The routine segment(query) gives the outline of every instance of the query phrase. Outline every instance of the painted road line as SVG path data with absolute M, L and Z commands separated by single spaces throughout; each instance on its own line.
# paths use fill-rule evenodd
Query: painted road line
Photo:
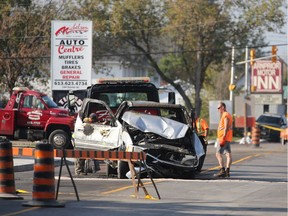
M 250 155 L 246 157 L 240 159 L 236 161 L 232 162 L 233 165 L 246 160 L 250 159 L 251 158 L 258 157 L 262 154 L 252 154 L 254 155 Z M 202 173 L 207 173 L 207 172 L 216 170 L 221 168 L 220 166 L 216 166 L 214 167 L 213 167 L 201 172 Z

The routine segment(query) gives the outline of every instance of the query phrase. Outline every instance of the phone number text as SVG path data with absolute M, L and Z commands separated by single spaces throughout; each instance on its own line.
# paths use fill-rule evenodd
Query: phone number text
M 87 81 L 54 81 L 54 85 L 61 86 L 65 85 L 68 86 L 66 85 L 71 86 L 87 86 Z

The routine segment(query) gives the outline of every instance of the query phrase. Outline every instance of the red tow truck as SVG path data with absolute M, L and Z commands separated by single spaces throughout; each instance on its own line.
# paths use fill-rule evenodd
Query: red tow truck
M 56 103 L 51 100 L 46 94 L 23 87 L 15 87 L 11 96 L 5 108 L 0 109 L 0 136 L 5 136 L 9 139 L 15 140 L 20 139 L 25 139 L 31 141 L 41 140 L 45 139 L 57 149 L 70 148 L 72 147 L 71 142 L 71 135 L 74 128 L 75 117 L 73 115 L 69 115 L 69 111 L 58 107 Z

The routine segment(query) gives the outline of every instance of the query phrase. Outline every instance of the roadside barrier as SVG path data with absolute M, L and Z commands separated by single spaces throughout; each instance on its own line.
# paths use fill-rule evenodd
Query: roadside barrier
M 256 127 L 252 127 L 252 145 L 255 147 L 259 147 L 260 145 L 260 131 L 259 127 L 255 126 Z
M 33 184 L 32 201 L 23 204 L 23 206 L 46 207 L 64 207 L 64 204 L 60 203 L 55 200 L 55 188 L 54 163 L 53 146 L 46 143 L 38 143 L 35 148 L 35 152 L 34 173 Z
M 131 179 L 135 190 L 135 196 L 138 197 L 139 188 L 142 188 L 145 194 L 145 199 L 154 199 L 147 191 L 140 177 L 141 172 L 136 172 L 134 165 L 134 162 L 140 162 L 144 167 L 154 187 L 158 197 L 158 199 L 161 199 L 158 190 L 150 172 L 145 163 L 146 155 L 144 152 L 135 152 L 113 151 L 104 151 L 82 150 L 74 150 L 68 149 L 60 150 L 56 149 L 53 151 L 52 149 L 52 157 L 61 157 L 61 162 L 57 186 L 56 196 L 56 200 L 57 200 L 60 183 L 61 176 L 63 163 L 65 163 L 66 167 L 75 190 L 76 196 L 79 202 L 79 198 L 78 194 L 77 189 L 67 163 L 66 158 L 94 159 L 99 160 L 120 160 L 128 162 L 131 173 L 133 174 Z M 29 148 L 19 148 L 13 147 L 13 156 L 34 156 L 36 157 L 37 153 L 37 148 L 36 150 Z M 44 146 L 52 146 L 46 143 L 45 142 Z M 36 164 L 36 158 L 34 163 Z M 34 207 L 36 202 L 34 201 Z M 138 181 L 136 184 L 136 179 Z
M 0 139 L 0 198 L 5 199 L 24 199 L 16 194 L 15 185 L 14 170 L 13 161 L 12 148 L 12 144 L 9 140 L 5 139 Z
M 144 160 L 146 159 L 146 155 L 141 152 L 134 152 L 114 151 L 103 151 L 83 150 L 72 150 L 66 149 L 68 150 L 54 150 L 54 156 L 56 157 L 60 157 L 77 158 L 85 159 L 110 160 L 118 160 L 133 161 Z
M 146 155 L 143 151 L 139 152 L 135 152 L 113 151 L 104 151 L 82 150 L 55 150 L 55 157 L 61 157 L 61 162 L 58 180 L 56 198 L 58 195 L 58 191 L 60 183 L 62 168 L 63 161 L 64 161 L 74 187 L 77 199 L 79 202 L 79 198 L 75 184 L 72 176 L 66 161 L 66 157 L 73 158 L 89 159 L 106 160 L 118 160 L 127 161 L 129 166 L 130 171 L 132 174 L 131 179 L 135 191 L 135 195 L 138 199 L 139 195 L 139 188 L 142 188 L 146 199 L 154 199 L 148 192 L 143 183 L 140 177 L 141 175 L 141 170 L 138 172 L 136 172 L 133 162 L 139 162 L 144 165 L 144 169 L 147 173 L 153 185 L 159 200 L 161 198 L 155 183 L 149 170 L 145 163 Z M 137 183 L 135 182 L 137 178 Z

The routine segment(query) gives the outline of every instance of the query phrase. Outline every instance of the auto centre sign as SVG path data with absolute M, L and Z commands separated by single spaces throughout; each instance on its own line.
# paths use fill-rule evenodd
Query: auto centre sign
M 51 34 L 51 70 L 52 90 L 71 90 L 84 89 L 91 84 L 92 56 L 92 21 L 52 21 Z
M 280 61 L 277 61 L 275 64 L 271 61 L 256 61 L 252 67 L 251 70 L 251 85 L 255 86 L 256 88 L 254 92 L 252 93 L 282 93 L 283 88 L 282 83 L 282 65 Z

